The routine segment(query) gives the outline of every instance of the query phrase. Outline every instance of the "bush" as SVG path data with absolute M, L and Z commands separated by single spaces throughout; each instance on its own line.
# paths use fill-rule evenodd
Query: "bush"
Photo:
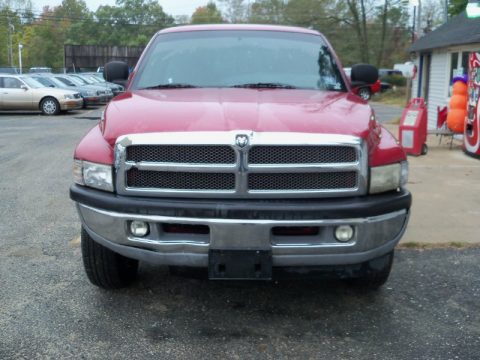
M 386 75 L 381 78 L 381 81 L 386 82 L 394 86 L 398 86 L 402 87 L 406 85 L 406 78 L 400 75 Z

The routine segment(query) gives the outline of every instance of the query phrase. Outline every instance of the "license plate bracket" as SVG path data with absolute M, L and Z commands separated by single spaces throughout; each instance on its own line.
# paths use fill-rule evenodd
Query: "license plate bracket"
M 209 278 L 215 280 L 270 280 L 272 277 L 272 255 L 270 250 L 224 250 L 214 249 L 209 251 Z

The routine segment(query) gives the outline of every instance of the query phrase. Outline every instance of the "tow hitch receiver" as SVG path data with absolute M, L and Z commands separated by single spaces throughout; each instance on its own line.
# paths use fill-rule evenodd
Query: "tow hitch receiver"
M 270 250 L 216 250 L 209 250 L 209 278 L 216 280 L 270 280 L 272 277 L 272 255 Z

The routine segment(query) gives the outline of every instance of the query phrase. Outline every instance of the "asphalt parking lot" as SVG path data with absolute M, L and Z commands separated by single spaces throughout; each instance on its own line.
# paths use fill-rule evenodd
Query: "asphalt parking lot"
M 79 140 L 97 121 L 99 110 L 83 110 L 56 117 L 19 113 L 0 113 L 0 306 L 0 359 L 73 358 L 96 359 L 213 359 L 276 358 L 328 359 L 480 359 L 480 248 L 402 249 L 396 251 L 394 267 L 389 281 L 378 293 L 365 293 L 348 287 L 343 282 L 309 279 L 299 281 L 283 280 L 269 283 L 209 282 L 203 275 L 184 271 L 169 273 L 168 269 L 141 264 L 138 284 L 120 291 L 104 291 L 90 285 L 83 271 L 79 245 L 80 225 L 72 203 L 68 197 L 73 149 Z

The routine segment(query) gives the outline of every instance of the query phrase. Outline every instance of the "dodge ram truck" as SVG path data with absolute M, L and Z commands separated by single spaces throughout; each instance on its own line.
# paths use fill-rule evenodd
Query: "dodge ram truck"
M 353 92 L 354 87 L 374 83 L 378 78 L 378 69 L 362 63 L 352 67 L 350 78 L 346 77 L 340 62 L 326 38 L 314 30 L 293 27 L 250 25 L 201 25 L 163 29 L 153 36 L 132 73 L 123 62 L 109 62 L 104 69 L 105 80 L 126 85 L 126 91 L 108 104 L 100 121 L 79 143 L 74 154 L 74 183 L 69 190 L 81 220 L 81 248 L 86 274 L 92 283 L 103 288 L 117 288 L 129 285 L 136 279 L 139 260 L 167 266 L 201 268 L 210 279 L 273 279 L 278 272 L 304 273 L 313 270 L 331 274 L 374 290 L 386 282 L 391 270 L 395 247 L 406 229 L 412 197 L 405 186 L 409 174 L 406 155 L 393 136 L 378 123 L 370 106 Z

